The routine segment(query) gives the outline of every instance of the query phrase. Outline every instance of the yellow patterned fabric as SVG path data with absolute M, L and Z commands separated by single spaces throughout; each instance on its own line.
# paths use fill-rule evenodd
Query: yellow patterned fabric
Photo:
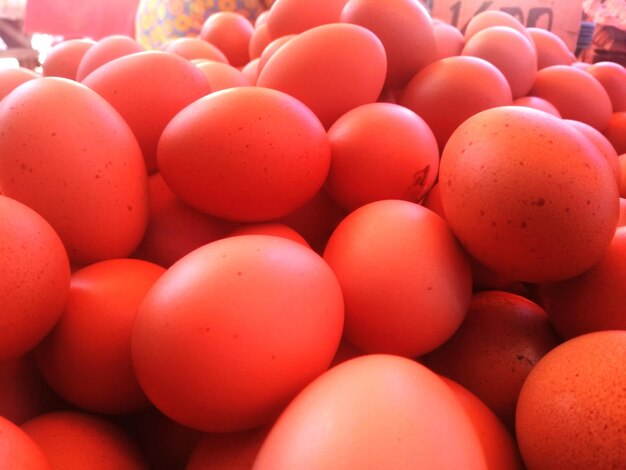
M 220 11 L 228 11 L 240 13 L 252 21 L 261 13 L 267 9 L 266 4 L 271 3 L 263 0 L 141 0 L 137 11 L 136 24 L 136 38 L 146 49 L 159 49 L 169 40 L 180 37 L 194 37 L 198 35 L 205 20 L 213 13 Z

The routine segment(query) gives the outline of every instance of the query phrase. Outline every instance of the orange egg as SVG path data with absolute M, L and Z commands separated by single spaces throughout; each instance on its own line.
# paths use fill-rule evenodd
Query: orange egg
M 22 425 L 22 429 L 38 444 L 53 468 L 105 470 L 142 470 L 146 468 L 145 462 L 138 448 L 131 438 L 116 425 L 104 419 L 86 413 L 75 411 L 61 411 L 44 414 L 32 419 Z
M 622 197 L 620 197 L 620 215 L 618 221 L 618 228 L 621 227 L 626 226 L 626 199 Z
M 76 80 L 81 81 L 90 73 L 102 65 L 114 59 L 131 54 L 144 51 L 146 49 L 135 40 L 127 36 L 117 35 L 103 37 L 85 51 L 76 70 Z
M 399 200 L 383 200 L 364 205 L 348 215 L 336 228 L 329 240 L 324 253 L 324 258 L 336 274 L 343 289 L 346 308 L 344 338 L 366 353 L 386 353 L 415 357 L 429 352 L 448 340 L 464 319 L 471 296 L 471 275 L 468 262 L 444 220 L 424 207 L 411 202 Z
M 144 299 L 137 315 L 132 340 L 132 355 L 138 379 L 149 398 L 165 415 L 186 426 L 208 432 L 227 432 L 249 429 L 270 422 L 301 389 L 328 368 L 340 342 L 344 315 L 341 288 L 331 269 L 315 252 L 299 243 L 279 237 L 263 235 L 248 235 L 226 238 L 203 246 L 178 261 L 159 279 Z
M 614 112 L 621 112 L 626 111 L 626 69 L 621 65 L 615 62 L 597 62 L 589 67 L 586 71 L 599 81 L 608 93 L 612 103 Z
M 560 113 L 554 105 L 545 99 L 534 96 L 526 96 L 515 99 L 512 104 L 516 106 L 523 106 L 535 109 L 549 113 L 556 117 L 561 117 Z
M 290 34 L 297 34 L 317 26 L 330 23 L 336 23 L 340 21 L 341 11 L 348 0 L 325 0 L 321 2 L 303 2 L 299 0 L 276 0 L 269 11 L 266 22 L 270 35 L 273 39 Z
M 257 81 L 258 77 L 258 66 L 261 58 L 253 59 L 241 69 L 242 74 L 245 76 L 251 85 L 255 85 Z
M 445 214 L 441 200 L 441 193 L 439 184 L 436 182 L 431 188 L 423 200 L 422 203 L 423 206 L 436 213 L 445 220 L 446 219 Z
M 40 77 L 39 74 L 29 69 L 21 67 L 17 68 L 11 68 L 8 67 L 4 68 L 0 68 L 0 100 L 12 91 L 16 87 L 29 80 Z
M 0 311 L 0 363 L 20 357 L 38 344 L 50 331 L 58 320 L 66 304 L 68 295 L 70 270 L 67 253 L 58 235 L 46 220 L 33 210 L 25 205 L 8 197 L 0 195 L 0 292 L 2 307 Z
M 626 421 L 626 330 L 596 332 L 574 338 L 553 349 L 538 362 L 528 376 L 520 393 L 516 418 L 517 439 L 524 462 L 529 470 L 538 469 L 602 469 L 626 467 L 626 430 L 623 425 Z
M 513 98 L 517 98 L 527 95 L 533 85 L 537 71 L 537 55 L 534 45 L 523 34 L 512 28 L 505 26 L 494 26 L 480 30 L 466 40 L 462 51 L 462 55 L 482 58 L 496 66 L 503 74 L 511 87 Z
M 106 99 L 120 114 L 131 128 L 141 147 L 148 172 L 157 171 L 156 154 L 158 141 L 165 127 L 172 118 L 187 105 L 209 93 L 212 89 L 205 76 L 190 62 L 174 54 L 158 51 L 147 51 L 121 57 L 101 66 L 84 79 L 83 83 Z M 159 80 L 147 80 L 147 77 L 159 77 Z
M 626 319 L 623 313 L 623 307 L 626 302 L 626 292 L 622 287 L 626 281 L 626 228 L 618 228 L 612 241 L 607 251 L 601 259 L 588 270 L 576 277 L 547 286 L 541 296 L 542 302 L 552 321 L 560 335 L 567 339 L 583 334 L 595 331 L 618 329 L 626 330 Z
M 136 258 L 143 259 L 160 265 L 167 268 L 182 257 L 197 248 L 208 243 L 224 237 L 238 225 L 236 223 L 207 215 L 182 202 L 166 185 L 160 173 L 155 173 L 149 177 L 150 203 L 150 216 L 148 226 L 141 243 L 133 255 Z
M 238 69 L 231 65 L 219 62 L 206 60 L 196 64 L 196 67 L 204 74 L 208 81 L 212 93 L 220 90 L 242 86 L 248 86 L 252 85 L 248 78 Z
M 266 221 L 283 216 L 305 203 L 319 191 L 327 175 L 330 162 L 330 147 L 326 133 L 317 117 L 301 102 L 285 93 L 262 87 L 238 87 L 211 94 L 186 107 L 169 122 L 160 139 L 158 150 L 158 165 L 165 182 L 179 198 L 188 204 L 208 214 L 225 219 L 248 222 Z
M 619 187 L 620 195 L 622 198 L 626 197 L 626 154 L 622 154 L 618 156 L 618 162 L 620 166 L 621 173 L 620 174 L 620 180 Z
M 609 119 L 608 124 L 604 131 L 604 134 L 611 143 L 618 154 L 619 155 L 626 153 L 626 112 L 622 111 L 623 112 L 616 112 L 612 114 Z
M 163 51 L 173 53 L 189 60 L 198 59 L 207 59 L 225 63 L 229 63 L 225 54 L 217 47 L 197 37 L 183 37 L 170 40 L 163 46 Z
M 148 220 L 147 177 L 143 155 L 132 130 L 116 110 L 102 97 L 88 87 L 68 79 L 53 77 L 42 77 L 22 84 L 0 102 L 0 127 L 12 130 L 0 134 L 0 184 L 4 194 L 25 203 L 44 217 L 61 237 L 71 261 L 80 265 L 104 259 L 127 256 L 134 251 L 143 236 Z
M 121 414 L 145 408 L 148 402 L 135 377 L 130 352 L 130 338 L 137 310 L 146 293 L 166 269 L 146 261 L 131 259 L 115 259 L 92 264 L 73 273 L 70 285 L 68 304 L 53 330 L 36 348 L 37 363 L 45 379 L 61 397 L 83 409 L 98 413 Z
M 339 364 L 315 380 L 298 395 L 283 412 L 267 437 L 252 468 L 256 470 L 309 469 L 328 469 L 345 470 L 369 468 L 387 469 L 412 468 L 487 469 L 485 457 L 475 428 L 452 390 L 437 375 L 413 360 L 389 355 L 366 355 Z
M 335 23 L 315 27 L 300 34 L 278 49 L 259 72 L 257 86 L 276 89 L 291 95 L 305 104 L 315 113 L 327 129 L 340 116 L 354 107 L 376 101 L 382 90 L 386 75 L 387 61 L 383 45 L 374 33 L 363 27 L 344 23 Z M 367 74 L 363 74 L 362 70 L 367 70 Z
M 273 56 L 276 51 L 290 40 L 297 36 L 294 34 L 282 36 L 271 41 L 263 50 L 260 55 L 258 64 L 257 73 L 260 73 L 263 68 L 269 59 Z
M 42 64 L 42 76 L 54 76 L 71 79 L 75 80 L 79 65 L 85 53 L 96 43 L 94 40 L 85 38 L 79 38 L 75 39 L 68 39 L 64 40 L 52 47 L 46 56 Z
M 474 57 L 460 56 L 438 60 L 427 66 L 417 73 L 407 85 L 399 99 L 398 103 L 410 109 L 424 119 L 435 135 L 440 151 L 444 148 L 449 137 L 460 124 L 472 115 L 489 108 L 508 105 L 512 103 L 511 89 L 505 77 L 495 66 L 483 59 Z
M 515 410 L 519 392 L 525 379 L 536 362 L 561 341 L 552 329 L 546 312 L 534 302 L 513 293 L 492 290 L 479 292 L 474 294 L 465 320 L 453 337 L 440 347 L 423 358 L 423 363 L 434 371 L 459 383 L 473 393 L 487 405 L 510 429 L 514 428 Z
M 477 33 L 487 28 L 498 26 L 508 27 L 514 29 L 526 37 L 531 43 L 532 41 L 528 31 L 520 21 L 514 16 L 504 11 L 492 9 L 493 10 L 486 10 L 474 15 L 467 24 L 464 31 L 464 37 L 466 42 Z
M 575 57 L 561 38 L 552 32 L 542 28 L 536 28 L 532 27 L 527 29 L 536 47 L 538 59 L 538 70 L 555 65 L 570 65 L 577 61 Z
M 387 58 L 387 74 L 384 87 L 395 88 L 402 88 L 422 68 L 435 60 L 437 52 L 432 22 L 427 10 L 421 3 L 413 0 L 349 0 L 343 9 L 341 15 L 341 21 L 362 26 L 373 32 L 381 41 L 384 47 Z
M 439 152 L 434 135 L 422 118 L 406 108 L 392 103 L 371 103 L 352 109 L 338 119 L 331 127 L 328 132 L 331 148 L 331 165 L 325 186 L 327 191 L 339 205 L 347 211 L 351 211 L 367 203 L 385 199 L 400 199 L 416 202 L 420 201 L 434 183 L 437 175 L 439 163 Z
M 217 47 L 228 58 L 228 63 L 236 67 L 244 66 L 250 59 L 248 48 L 250 40 L 254 30 L 253 24 L 247 18 L 240 14 L 232 11 L 219 11 L 208 16 L 203 24 L 198 37 Z
M 441 376 L 440 378 L 450 387 L 468 415 L 476 431 L 486 458 L 487 468 L 494 469 L 513 470 L 522 468 L 521 458 L 515 442 L 509 431 L 487 405 L 486 405 L 475 395 L 466 388 L 448 378 Z
M 454 26 L 443 23 L 433 23 L 433 30 L 437 52 L 437 59 L 441 59 L 461 55 L 461 54 L 465 41 L 463 34 Z
M 250 59 L 254 59 L 259 57 L 265 48 L 272 40 L 267 29 L 267 24 L 261 24 L 260 26 L 256 26 L 251 36 L 248 46 L 248 54 Z
M 574 276 L 589 268 L 600 259 L 612 239 L 619 211 L 617 182 L 608 162 L 594 144 L 564 121 L 541 111 L 517 106 L 490 109 L 471 117 L 458 128 L 448 142 L 441 159 L 439 179 L 446 216 L 451 227 L 469 253 L 488 267 L 514 279 L 530 282 L 555 281 Z
M 53 469 L 47 457 L 44 453 L 41 448 L 32 438 L 16 425 L 4 417 L 0 416 L 0 443 L 0 462 L 2 462 L 2 466 L 8 469 L 49 470 Z
M 612 111 L 612 105 L 609 96 L 602 85 L 594 77 L 582 70 L 566 65 L 556 65 L 541 69 L 537 74 L 535 82 L 529 94 L 543 98 L 553 104 L 558 110 L 563 118 L 577 120 L 588 124 L 602 132 L 607 128 Z

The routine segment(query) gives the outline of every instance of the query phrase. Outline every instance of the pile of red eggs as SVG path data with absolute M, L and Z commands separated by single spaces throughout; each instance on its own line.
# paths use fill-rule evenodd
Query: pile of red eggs
M 418 0 L 336 0 L 323 2 L 279 0 L 254 24 L 233 12 L 210 15 L 199 36 L 173 40 L 160 51 L 147 51 L 132 38 L 74 39 L 57 44 L 43 64 L 42 76 L 24 69 L 0 69 L 0 462 L 12 469 L 254 468 L 259 469 L 419 468 L 490 469 L 626 468 L 626 233 L 620 211 L 626 191 L 626 70 L 614 63 L 579 64 L 556 34 L 524 26 L 500 11 L 476 15 L 463 32 L 432 19 Z

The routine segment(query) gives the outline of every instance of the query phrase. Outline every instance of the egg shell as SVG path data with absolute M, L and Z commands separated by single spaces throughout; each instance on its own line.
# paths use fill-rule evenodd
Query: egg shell
M 449 339 L 465 317 L 471 296 L 471 275 L 468 261 L 444 220 L 424 207 L 411 202 L 398 200 L 381 200 L 364 205 L 349 214 L 337 227 L 331 236 L 324 252 L 324 257 L 337 276 L 342 287 L 346 307 L 345 338 L 365 353 L 384 353 L 415 357 L 431 351 Z
M 538 70 L 555 65 L 571 65 L 576 61 L 575 57 L 561 38 L 552 32 L 542 28 L 529 27 L 527 31 L 536 46 L 538 58 Z
M 67 253 L 58 235 L 46 220 L 33 210 L 21 203 L 0 194 L 0 295 L 2 306 L 0 313 L 0 363 L 18 358 L 32 349 L 48 334 L 58 320 L 66 304 L 69 290 L 70 268 Z
M 504 26 L 494 26 L 484 29 L 474 34 L 466 41 L 461 55 L 477 57 L 487 60 L 498 68 L 506 78 L 511 88 L 514 99 L 527 95 L 534 83 L 537 70 L 537 53 L 533 43 L 529 41 L 523 34 L 512 28 Z
M 52 77 L 43 77 L 23 83 L 0 103 L 0 126 L 5 131 L 0 133 L 0 185 L 5 195 L 15 198 L 40 213 L 58 233 L 66 248 L 71 261 L 79 265 L 110 258 L 127 256 L 134 251 L 144 233 L 148 219 L 148 194 L 146 169 L 141 150 L 131 129 L 117 111 L 103 98 L 88 87 L 68 79 Z
M 603 133 L 611 143 L 618 154 L 619 155 L 626 153 L 626 112 L 622 111 L 611 114 L 606 128 Z
M 526 96 L 515 99 L 512 104 L 516 106 L 523 106 L 528 107 L 549 113 L 556 117 L 562 118 L 559 112 L 555 106 L 545 99 L 534 96 Z
M 300 34 L 276 51 L 260 71 L 257 82 L 258 86 L 280 90 L 300 100 L 312 110 L 327 129 L 340 116 L 356 106 L 376 101 L 382 90 L 387 71 L 387 61 L 384 46 L 374 33 L 363 27 L 344 23 L 335 23 L 315 27 Z M 367 70 L 368 74 L 363 74 L 362 70 Z
M 132 339 L 132 355 L 138 379 L 149 398 L 161 412 L 183 425 L 207 432 L 228 432 L 245 430 L 270 422 L 301 389 L 328 368 L 338 346 L 343 328 L 344 307 L 341 289 L 335 275 L 319 255 L 299 243 L 279 237 L 263 235 L 246 235 L 227 238 L 205 245 L 182 258 L 161 277 L 146 296 L 138 312 Z
M 437 54 L 436 59 L 441 59 L 449 57 L 461 55 L 461 54 L 465 41 L 463 34 L 454 26 L 444 23 L 433 24 L 433 32 L 435 39 Z
M 437 375 L 413 360 L 389 355 L 366 355 L 342 363 L 322 375 L 302 391 L 287 407 L 272 428 L 252 468 L 256 470 L 307 469 L 333 468 L 338 470 L 360 468 L 445 468 L 486 469 L 486 461 L 476 432 L 468 416 L 452 391 Z
M 146 407 L 149 403 L 136 378 L 130 353 L 130 338 L 137 310 L 145 295 L 166 269 L 146 261 L 131 259 L 115 259 L 95 263 L 74 272 L 72 276 L 67 306 L 53 330 L 35 349 L 38 366 L 47 382 L 64 399 L 82 409 L 97 413 L 118 414 L 133 412 Z
M 75 39 L 67 39 L 62 41 L 51 48 L 42 64 L 42 76 L 54 76 L 76 80 L 76 76 L 79 65 L 84 55 L 97 41 L 85 38 L 77 38 Z
M 113 35 L 102 38 L 86 50 L 82 56 L 77 68 L 75 80 L 81 82 L 94 70 L 112 60 L 126 55 L 144 51 L 144 47 L 132 38 L 122 35 Z
M 229 11 L 220 11 L 209 15 L 203 24 L 199 34 L 199 38 L 215 46 L 225 54 L 229 64 L 238 67 L 245 65 L 250 59 L 250 55 L 248 50 L 250 39 L 254 30 L 253 24 L 245 17 L 237 12 Z
M 5 68 L 0 68 L 0 100 L 8 94 L 15 88 L 21 84 L 29 80 L 40 77 L 39 74 L 29 69 L 21 67 L 17 68 L 11 68 L 7 67 Z
M 254 59 L 259 57 L 265 48 L 272 40 L 269 34 L 266 23 L 256 26 L 248 44 L 248 54 L 250 59 Z
M 155 263 L 167 268 L 184 256 L 195 249 L 206 244 L 224 237 L 236 227 L 237 223 L 210 216 L 192 207 L 178 199 L 165 183 L 160 173 L 155 173 L 149 176 L 150 206 L 150 215 L 148 225 L 144 236 L 137 250 L 133 253 L 133 257 Z
M 528 95 L 537 96 L 545 99 L 556 107 L 563 118 L 578 120 L 592 126 L 602 132 L 607 128 L 612 111 L 612 105 L 608 94 L 600 82 L 587 72 L 567 65 L 554 65 L 540 70 L 536 75 L 535 82 Z
M 266 20 L 268 31 L 273 39 L 290 34 L 297 34 L 317 26 L 330 23 L 336 23 L 340 21 L 341 12 L 347 1 L 348 0 L 326 0 L 322 2 L 304 2 L 297 0 L 278 0 L 273 3 Z
M 0 415 L 0 460 L 5 468 L 36 470 L 52 470 L 52 466 L 40 447 L 32 438 L 16 425 L 4 417 Z
M 196 64 L 197 68 L 202 72 L 208 81 L 211 91 L 214 92 L 229 88 L 241 86 L 248 86 L 252 85 L 249 79 L 238 69 L 228 64 L 215 61 L 207 61 L 209 60 Z
M 439 151 L 434 134 L 422 118 L 407 108 L 391 103 L 371 103 L 354 108 L 343 115 L 332 125 L 328 132 L 331 149 L 331 164 L 325 187 L 328 192 L 340 206 L 349 212 L 367 203 L 385 199 L 402 199 L 418 203 L 434 183 L 439 168 Z
M 519 392 L 525 379 L 536 362 L 561 341 L 553 330 L 546 313 L 539 305 L 521 296 L 507 292 L 492 290 L 478 292 L 474 294 L 464 322 L 450 340 L 431 353 L 423 357 L 423 363 L 434 371 L 455 381 L 473 393 L 488 406 L 509 429 L 514 430 L 515 410 Z
M 257 223 L 243 224 L 232 231 L 227 236 L 255 235 L 253 234 L 262 235 L 268 235 L 282 237 L 299 243 L 310 248 L 307 242 L 297 231 L 290 227 L 280 223 L 271 222 L 267 223 Z
M 148 171 L 152 172 L 157 169 L 156 158 L 156 151 L 159 138 L 168 122 L 187 105 L 209 93 L 212 89 L 205 76 L 190 62 L 174 54 L 157 51 L 147 51 L 121 57 L 105 64 L 85 78 L 82 83 L 95 91 L 107 100 L 120 114 L 131 128 L 141 147 Z M 158 80 L 146 80 L 147 77 L 158 77 Z
M 626 319 L 623 313 L 626 300 L 626 293 L 623 286 L 626 281 L 626 228 L 618 228 L 613 240 L 604 256 L 592 267 L 577 277 L 547 286 L 542 296 L 542 302 L 552 321 L 560 335 L 567 339 L 587 333 L 604 330 L 626 330 Z
M 341 15 L 341 22 L 354 24 L 362 26 L 373 32 L 381 41 L 385 49 L 387 60 L 387 74 L 384 87 L 401 88 L 422 68 L 437 59 L 437 51 L 431 18 L 426 9 L 421 3 L 410 0 L 349 0 L 343 9 Z
M 52 468 L 66 468 L 70 469 L 89 468 L 95 470 L 144 470 L 148 468 L 137 446 L 127 434 L 116 425 L 102 418 L 79 411 L 59 411 L 41 415 L 26 422 L 21 427 L 40 447 L 50 463 Z
M 189 60 L 200 59 L 204 59 L 213 60 L 224 63 L 228 63 L 228 59 L 224 53 L 217 47 L 212 44 L 197 37 L 183 37 L 169 40 L 163 47 L 163 51 L 173 53 Z
M 624 426 L 626 419 L 626 331 L 610 330 L 583 335 L 572 339 L 558 346 L 543 357 L 535 366 L 527 378 L 520 393 L 516 417 L 516 431 L 518 444 L 525 464 L 529 470 L 553 468 L 588 469 L 624 468 L 626 464 L 626 430 Z
M 298 100 L 282 92 L 258 86 L 233 88 L 211 94 L 187 106 L 168 123 L 160 139 L 158 149 L 158 165 L 165 182 L 179 198 L 188 204 L 210 215 L 230 220 L 249 222 L 267 221 L 287 214 L 312 198 L 321 187 L 327 175 L 330 164 L 330 147 L 325 130 L 313 112 Z
M 465 27 L 464 32 L 464 37 L 466 42 L 479 32 L 487 28 L 497 26 L 504 26 L 514 29 L 524 35 L 531 43 L 532 41 L 530 34 L 523 24 L 514 16 L 504 11 L 493 9 L 489 10 L 486 10 L 474 15 L 469 21 Z
M 259 74 L 267 62 L 277 50 L 285 44 L 290 40 L 297 36 L 296 34 L 292 34 L 288 35 L 282 36 L 271 41 L 263 50 L 260 55 L 258 64 L 257 73 Z
M 626 69 L 621 65 L 615 62 L 596 62 L 585 70 L 600 82 L 607 92 L 612 102 L 614 112 L 621 112 L 626 111 Z
M 407 107 L 424 119 L 435 135 L 440 151 L 444 148 L 449 137 L 461 123 L 476 113 L 492 107 L 510 105 L 512 101 L 511 89 L 504 75 L 492 64 L 483 59 L 465 56 L 459 56 L 438 60 L 425 67 L 413 77 L 404 89 L 398 101 L 400 105 Z
M 439 178 L 445 212 L 451 228 L 469 253 L 488 267 L 511 278 L 528 282 L 543 282 L 560 280 L 580 274 L 599 260 L 611 242 L 619 213 L 618 190 L 614 175 L 607 161 L 594 144 L 564 121 L 543 112 L 523 107 L 511 106 L 491 109 L 480 113 L 465 121 L 451 137 L 442 155 Z

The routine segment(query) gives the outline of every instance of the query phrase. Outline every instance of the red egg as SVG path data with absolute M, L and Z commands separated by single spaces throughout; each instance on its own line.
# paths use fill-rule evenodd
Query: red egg
M 603 131 L 607 128 L 612 111 L 612 105 L 609 96 L 601 84 L 589 73 L 567 65 L 557 65 L 540 69 L 536 76 L 535 83 L 528 94 L 546 99 L 556 107 L 563 118 L 577 120 L 590 125 L 598 130 Z
M 626 153 L 626 112 L 616 112 L 610 115 L 607 127 L 604 131 L 606 138 L 610 141 L 618 155 Z
M 437 54 L 436 59 L 441 59 L 461 55 L 461 54 L 465 41 L 463 34 L 454 26 L 444 23 L 433 23 L 433 32 L 435 39 Z
M 209 432 L 239 431 L 270 422 L 302 388 L 328 368 L 338 346 L 343 326 L 343 301 L 340 286 L 332 271 L 316 253 L 296 242 L 275 236 L 249 235 L 223 239 L 201 247 L 174 264 L 157 282 L 147 295 L 139 310 L 132 338 L 132 353 L 137 376 L 148 397 L 165 415 L 186 426 Z
M 537 53 L 533 43 L 517 30 L 506 26 L 493 26 L 479 31 L 466 40 L 462 51 L 462 55 L 482 58 L 496 66 L 503 74 L 511 87 L 513 98 L 517 98 L 527 95 L 534 83 L 537 72 Z
M 189 60 L 200 59 L 206 59 L 226 63 L 228 63 L 228 59 L 224 53 L 217 47 L 212 44 L 197 37 L 183 37 L 170 40 L 163 46 L 163 51 L 173 53 Z
M 23 204 L 0 194 L 0 295 L 2 306 L 0 314 L 0 363 L 20 357 L 38 344 L 50 331 L 58 320 L 67 302 L 69 286 L 70 268 L 67 253 L 59 237 L 50 224 L 37 213 Z
M 75 79 L 80 82 L 92 72 L 99 67 L 114 59 L 131 54 L 144 51 L 145 49 L 142 45 L 135 40 L 127 36 L 119 35 L 114 35 L 102 38 L 90 47 L 88 47 L 82 56 L 77 68 Z
M 269 59 L 273 56 L 276 51 L 290 40 L 298 35 L 295 34 L 288 35 L 282 36 L 273 40 L 264 48 L 259 57 L 257 72 L 259 74 Z
M 363 27 L 351 24 L 335 23 L 315 27 L 298 35 L 274 53 L 259 73 L 257 85 L 280 90 L 300 100 L 312 110 L 327 128 L 340 116 L 354 107 L 376 101 L 382 90 L 387 71 L 387 61 L 384 46 L 374 33 Z M 362 70 L 367 70 L 367 74 L 363 74 Z
M 282 237 L 299 243 L 307 247 L 310 247 L 305 239 L 294 229 L 286 225 L 279 223 L 252 223 L 248 224 L 243 224 L 232 231 L 228 236 L 255 235 L 268 235 Z
M 255 58 L 257 59 L 253 59 L 241 69 L 242 74 L 247 78 L 251 85 L 255 85 L 258 77 L 258 66 L 260 62 L 260 58 Z
M 440 347 L 423 358 L 423 363 L 434 371 L 455 381 L 469 390 L 487 405 L 510 429 L 514 429 L 515 410 L 520 388 L 531 369 L 537 361 L 561 341 L 553 331 L 546 312 L 538 305 L 528 299 L 512 293 L 492 290 L 475 293 L 473 297 L 465 320 L 453 337 Z
M 148 219 L 147 176 L 141 150 L 131 129 L 115 109 L 104 98 L 85 86 L 67 79 L 52 77 L 42 77 L 22 84 L 0 102 L 0 127 L 11 132 L 0 133 L 0 185 L 4 194 L 20 201 L 34 209 L 48 221 L 59 235 L 65 245 L 71 261 L 80 265 L 104 259 L 128 256 L 138 245 L 145 230 Z
M 167 186 L 158 172 L 149 177 L 150 203 L 150 216 L 147 229 L 140 245 L 134 253 L 133 257 L 146 260 L 160 265 L 167 268 L 188 253 L 201 246 L 224 237 L 236 227 L 236 223 L 207 215 L 182 202 Z
M 213 45 L 223 52 L 227 59 L 229 64 L 238 67 L 245 65 L 250 59 L 250 55 L 248 50 L 250 39 L 254 30 L 253 24 L 245 17 L 238 13 L 230 11 L 219 11 L 208 16 L 201 28 L 199 38 L 204 40 Z
M 450 387 L 468 415 L 476 431 L 485 455 L 487 463 L 487 468 L 493 469 L 512 470 L 523 468 L 521 458 L 516 443 L 508 430 L 494 413 L 475 395 L 467 389 L 456 382 L 445 377 L 441 376 L 442 380 Z
M 538 70 L 555 65 L 571 65 L 577 60 L 564 42 L 559 36 L 552 32 L 542 28 L 538 28 L 531 27 L 526 30 L 536 46 L 538 59 Z
M 422 68 L 437 59 L 436 43 L 431 19 L 425 7 L 419 2 L 412 0 L 348 0 L 341 14 L 341 22 L 354 24 L 362 26 L 373 32 L 381 41 L 385 49 L 387 60 L 387 74 L 384 87 L 395 88 L 401 88 Z
M 347 0 L 328 0 L 313 2 L 303 2 L 299 0 L 276 0 L 273 4 L 269 12 L 266 22 L 270 36 L 274 39 L 289 34 L 297 34 L 317 26 L 330 23 L 339 23 L 341 12 Z
M 16 425 L 4 417 L 0 415 L 0 461 L 5 469 L 44 470 L 53 470 L 48 459 L 40 447 L 32 438 Z
M 79 38 L 75 39 L 66 39 L 52 47 L 46 56 L 42 64 L 42 76 L 53 76 L 71 79 L 75 80 L 80 62 L 87 51 L 96 43 L 94 40 L 85 38 Z
M 137 310 L 146 293 L 166 269 L 146 261 L 130 259 L 115 259 L 96 263 L 74 272 L 71 280 L 68 304 L 52 332 L 36 348 L 37 363 L 45 379 L 61 397 L 82 409 L 98 413 L 119 414 L 138 410 L 147 406 L 148 402 L 136 379 L 130 352 L 131 334 Z
M 515 99 L 512 104 L 516 106 L 523 106 L 546 112 L 556 117 L 561 117 L 561 115 L 555 106 L 551 103 L 545 99 L 534 96 L 526 96 Z
M 364 205 L 347 216 L 338 226 L 330 237 L 323 256 L 337 276 L 343 290 L 346 308 L 345 338 L 366 353 L 387 353 L 415 357 L 431 351 L 449 339 L 464 319 L 471 297 L 471 276 L 468 262 L 446 223 L 439 216 L 420 205 L 406 201 L 394 200 L 383 200 Z
M 607 92 L 612 102 L 614 112 L 621 112 L 626 111 L 626 69 L 621 65 L 615 62 L 597 62 L 589 67 L 586 71 L 599 81 Z
M 101 418 L 81 412 L 67 411 L 61 411 L 44 414 L 32 419 L 22 425 L 22 429 L 38 444 L 50 463 L 53 469 L 61 468 L 71 470 L 89 469 L 94 470 L 142 470 L 147 469 L 145 462 L 136 445 L 127 434 L 117 426 Z
M 626 467 L 626 430 L 623 425 L 626 421 L 626 330 L 596 332 L 574 338 L 558 346 L 543 357 L 535 366 L 525 381 L 520 393 L 516 417 L 516 427 L 517 439 L 523 460 L 528 469 L 602 469 Z
M 29 69 L 21 67 L 19 68 L 11 68 L 8 67 L 4 68 L 0 68 L 0 100 L 10 93 L 16 87 L 27 81 L 40 77 L 39 74 Z
M 514 16 L 504 11 L 493 9 L 480 12 L 476 14 L 470 19 L 465 28 L 464 33 L 465 42 L 469 40 L 477 33 L 487 28 L 498 26 L 498 27 L 502 26 L 511 28 L 519 32 L 527 38 L 531 43 L 532 41 L 529 33 L 523 24 Z
M 196 64 L 196 66 L 204 75 L 208 81 L 211 91 L 214 92 L 230 88 L 242 86 L 248 86 L 252 85 L 249 79 L 238 69 L 231 65 L 215 61 L 206 60 Z
M 256 470 L 298 469 L 302 470 L 330 468 L 340 470 L 371 468 L 387 469 L 412 468 L 486 469 L 487 465 L 479 439 L 470 419 L 452 390 L 435 374 L 415 361 L 391 355 L 365 355 L 345 362 L 331 369 L 310 384 L 286 408 L 272 428 L 252 468 Z
M 516 106 L 488 109 L 466 120 L 450 138 L 441 158 L 439 178 L 446 217 L 452 229 L 469 253 L 484 265 L 510 278 L 530 282 L 556 281 L 577 275 L 589 268 L 600 259 L 613 237 L 619 211 L 617 182 L 608 162 L 594 144 L 567 123 L 544 112 Z
M 208 94 L 212 90 L 205 76 L 190 62 L 174 54 L 157 51 L 148 51 L 125 56 L 106 63 L 83 80 L 84 84 L 105 98 L 120 114 L 131 128 L 141 147 L 148 171 L 156 171 L 156 151 L 159 138 L 168 122 L 181 110 L 194 101 Z M 149 80 L 148 77 L 158 77 L 158 80 Z
M 402 199 L 418 203 L 434 183 L 438 171 L 439 161 L 439 151 L 433 133 L 423 119 L 405 107 L 389 103 L 371 103 L 352 109 L 338 119 L 331 127 L 328 132 L 331 148 L 331 164 L 326 184 L 327 191 L 339 205 L 347 211 L 351 211 L 365 204 L 384 199 Z
M 249 42 L 248 47 L 248 54 L 250 59 L 254 59 L 259 57 L 265 48 L 272 40 L 267 29 L 267 24 L 262 24 L 255 27 Z
M 511 89 L 504 75 L 493 65 L 483 59 L 472 57 L 460 56 L 438 60 L 422 69 L 406 86 L 398 102 L 413 111 L 426 121 L 436 137 L 439 147 L 442 151 L 449 137 L 460 124 L 473 115 L 483 110 L 499 106 L 510 105 L 512 101 Z
M 547 286 L 541 297 L 543 304 L 558 332 L 566 339 L 595 331 L 621 329 L 626 331 L 626 318 L 624 314 L 624 306 L 626 302 L 626 292 L 622 287 L 626 281 L 626 228 L 618 228 L 613 239 L 607 251 L 601 259 L 588 270 L 576 277 Z
M 626 153 L 618 156 L 618 162 L 620 166 L 620 174 L 619 191 L 622 198 L 626 197 Z
M 316 116 L 302 103 L 285 93 L 261 87 L 239 87 L 211 94 L 191 104 L 178 114 L 166 127 L 159 142 L 158 153 L 158 166 L 167 185 L 186 203 L 213 216 L 240 221 L 265 221 L 285 215 L 311 199 L 321 187 L 326 177 L 330 163 L 330 150 L 327 135 Z

